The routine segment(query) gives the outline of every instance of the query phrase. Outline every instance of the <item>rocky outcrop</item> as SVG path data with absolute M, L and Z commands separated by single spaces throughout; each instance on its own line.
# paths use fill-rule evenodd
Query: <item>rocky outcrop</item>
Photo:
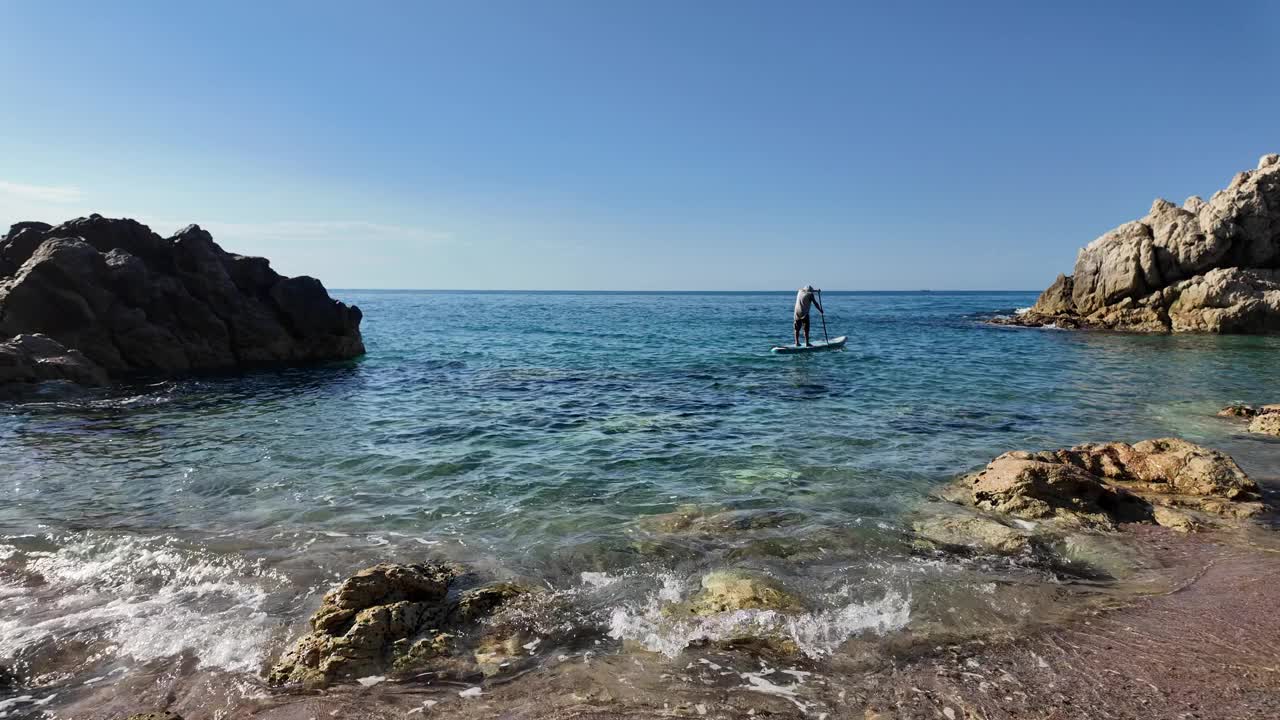
M 85 385 L 101 385 L 107 382 L 106 372 L 78 351 L 69 349 L 47 336 L 38 333 L 18 335 L 0 343 L 0 387 L 16 383 L 29 383 L 53 380 L 63 380 Z
M 1008 452 L 996 458 L 982 470 L 962 478 L 944 492 L 945 498 L 995 515 L 1053 524 L 1060 528 L 1109 530 L 1124 522 L 1155 523 L 1186 531 L 1196 526 L 1252 517 L 1265 511 L 1259 488 L 1228 455 L 1178 439 L 1155 439 L 1130 445 L 1123 443 L 1091 444 L 1050 452 Z
M 310 621 L 312 630 L 285 652 L 270 672 L 269 681 L 274 685 L 293 683 L 319 685 L 390 673 L 401 673 L 435 664 L 459 666 L 455 656 L 461 654 L 464 636 L 474 634 L 477 624 L 511 601 L 530 592 L 510 582 L 460 591 L 454 587 L 463 570 L 453 565 L 418 565 L 380 564 L 361 571 L 325 595 Z M 485 648 L 505 644 L 506 637 L 481 636 L 470 669 L 484 670 Z
M 319 281 L 308 277 L 283 277 L 274 272 L 266 259 L 227 253 L 206 232 L 194 224 L 165 239 L 137 221 L 110 219 L 95 215 L 55 226 L 33 222 L 15 224 L 0 242 L 0 339 L 38 333 L 80 353 L 110 375 L 230 370 L 351 358 L 364 353 L 360 330 L 361 312 L 332 299 Z
M 1238 404 L 1227 406 L 1218 412 L 1219 416 L 1224 417 L 1248 420 L 1248 432 L 1276 436 L 1280 436 L 1280 404 L 1272 404 L 1256 406 Z
M 1028 311 L 997 321 L 1017 325 L 1093 328 L 1143 332 L 1265 333 L 1280 331 L 1280 154 L 1263 156 L 1256 170 L 1239 173 L 1228 186 L 1206 201 L 1192 196 L 1180 207 L 1159 198 L 1144 218 L 1121 226 L 1101 236 L 1080 251 L 1072 276 L 1059 276 Z

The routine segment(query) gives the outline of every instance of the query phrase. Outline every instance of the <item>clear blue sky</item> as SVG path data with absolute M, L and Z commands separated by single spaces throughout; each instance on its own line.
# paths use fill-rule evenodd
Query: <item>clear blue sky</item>
M 318 275 L 329 287 L 666 289 L 787 289 L 809 282 L 831 289 L 1039 289 L 1071 266 L 1076 249 L 1110 227 L 1144 214 L 1155 196 L 1207 195 L 1280 145 L 1280 4 L 1264 2 L 923 3 L 711 2 L 76 2 L 0 0 L 0 224 L 32 218 L 55 222 L 92 211 L 147 220 L 165 235 L 191 221 L 204 225 L 231 251 L 267 255 L 282 273 Z

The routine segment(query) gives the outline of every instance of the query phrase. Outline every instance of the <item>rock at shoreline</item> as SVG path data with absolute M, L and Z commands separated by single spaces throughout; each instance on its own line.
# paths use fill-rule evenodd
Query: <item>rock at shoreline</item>
M 63 380 L 89 386 L 103 385 L 108 381 L 106 372 L 78 351 L 69 349 L 44 334 L 20 334 L 0 343 L 0 386 L 16 383 L 29 383 L 56 380 Z
M 1026 529 L 1012 527 L 990 517 L 959 508 L 953 510 L 942 507 L 936 507 L 912 521 L 912 528 L 919 537 L 931 544 L 944 547 L 977 549 L 1002 555 L 1019 555 L 1029 550 L 1032 546 L 1033 533 Z
M 1068 529 L 1111 529 L 1121 522 L 1153 522 L 1186 532 L 1214 519 L 1245 519 L 1259 514 L 1265 510 L 1258 487 L 1228 455 L 1178 439 L 1155 439 L 1130 445 L 1123 443 L 1090 444 L 1049 452 L 1008 452 L 996 458 L 982 470 L 959 479 L 944 495 L 948 499 L 999 515 L 1049 522 Z
M 706 617 L 722 613 L 744 610 L 771 610 L 781 612 L 793 612 L 803 610 L 802 601 L 768 576 L 740 570 L 719 570 L 706 574 L 701 581 L 702 590 L 682 607 L 695 616 Z
M 1137 332 L 1268 333 L 1280 331 L 1280 154 L 1263 156 L 1256 170 L 1242 172 L 1207 202 L 1192 196 L 1180 208 L 1165 200 L 1156 200 L 1146 216 L 1102 235 L 1080 251 L 1072 275 L 1060 275 L 1029 311 L 995 321 L 1004 324 L 1106 329 Z
M 42 223 L 18 223 L 0 241 L 0 339 L 39 333 L 79 354 L 110 375 L 231 370 L 352 358 L 363 353 L 359 310 L 331 299 L 319 281 L 308 277 L 283 277 L 274 272 L 266 259 L 229 254 L 215 243 L 209 233 L 192 224 L 166 240 L 136 221 L 91 215 L 55 227 Z M 73 380 L 98 379 L 98 372 L 75 370 Z
M 451 586 L 462 573 L 459 568 L 448 565 L 414 565 L 380 564 L 361 571 L 325 595 L 320 607 L 311 618 L 312 631 L 298 640 L 278 661 L 269 674 L 270 684 L 300 683 L 318 685 L 392 672 L 406 672 L 439 661 L 456 664 L 449 656 L 460 635 L 474 629 L 474 625 L 497 610 L 503 604 L 529 591 L 510 583 L 453 593 Z M 481 638 L 481 643 L 500 644 L 500 640 Z
M 1280 436 L 1280 413 L 1274 412 L 1268 412 L 1257 416 L 1252 419 L 1248 426 L 1248 432 L 1264 434 L 1275 436 Z
M 1258 406 L 1235 404 L 1225 407 L 1216 414 L 1221 417 L 1249 420 L 1247 428 L 1249 432 L 1276 436 L 1280 436 L 1280 404 L 1270 404 Z

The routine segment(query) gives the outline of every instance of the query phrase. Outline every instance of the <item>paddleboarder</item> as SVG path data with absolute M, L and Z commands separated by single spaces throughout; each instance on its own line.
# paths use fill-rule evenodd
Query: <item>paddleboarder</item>
M 819 290 L 810 285 L 806 285 L 798 291 L 794 308 L 794 322 L 793 322 L 795 345 L 799 347 L 801 329 L 803 329 L 805 346 L 810 348 L 810 308 L 811 304 L 817 307 L 818 311 L 824 314 L 818 295 Z

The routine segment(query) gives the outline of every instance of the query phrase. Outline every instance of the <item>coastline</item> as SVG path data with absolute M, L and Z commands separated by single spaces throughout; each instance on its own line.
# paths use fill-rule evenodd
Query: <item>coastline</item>
M 1197 717 L 1230 720 L 1271 716 L 1280 710 L 1280 621 L 1273 609 L 1280 600 L 1280 543 L 1271 530 L 1257 529 L 1186 535 L 1152 527 L 1123 529 L 1126 541 L 1153 553 L 1165 564 L 1167 587 L 1127 598 L 1104 594 L 1060 620 L 1024 629 L 965 638 L 899 638 L 886 643 L 868 637 L 857 651 L 830 663 L 803 661 L 785 664 L 739 652 L 695 649 L 676 659 L 635 651 L 583 655 L 487 683 L 384 680 L 371 685 L 349 684 L 311 691 L 287 690 L 261 693 L 228 715 L 284 720 L 311 718 L 493 717 L 554 719 L 670 717 L 880 718 L 1086 718 Z M 122 700 L 117 690 L 68 708 L 72 716 L 95 720 L 123 717 L 151 699 L 144 695 Z M 187 719 L 214 716 L 196 688 L 168 699 L 168 707 Z

